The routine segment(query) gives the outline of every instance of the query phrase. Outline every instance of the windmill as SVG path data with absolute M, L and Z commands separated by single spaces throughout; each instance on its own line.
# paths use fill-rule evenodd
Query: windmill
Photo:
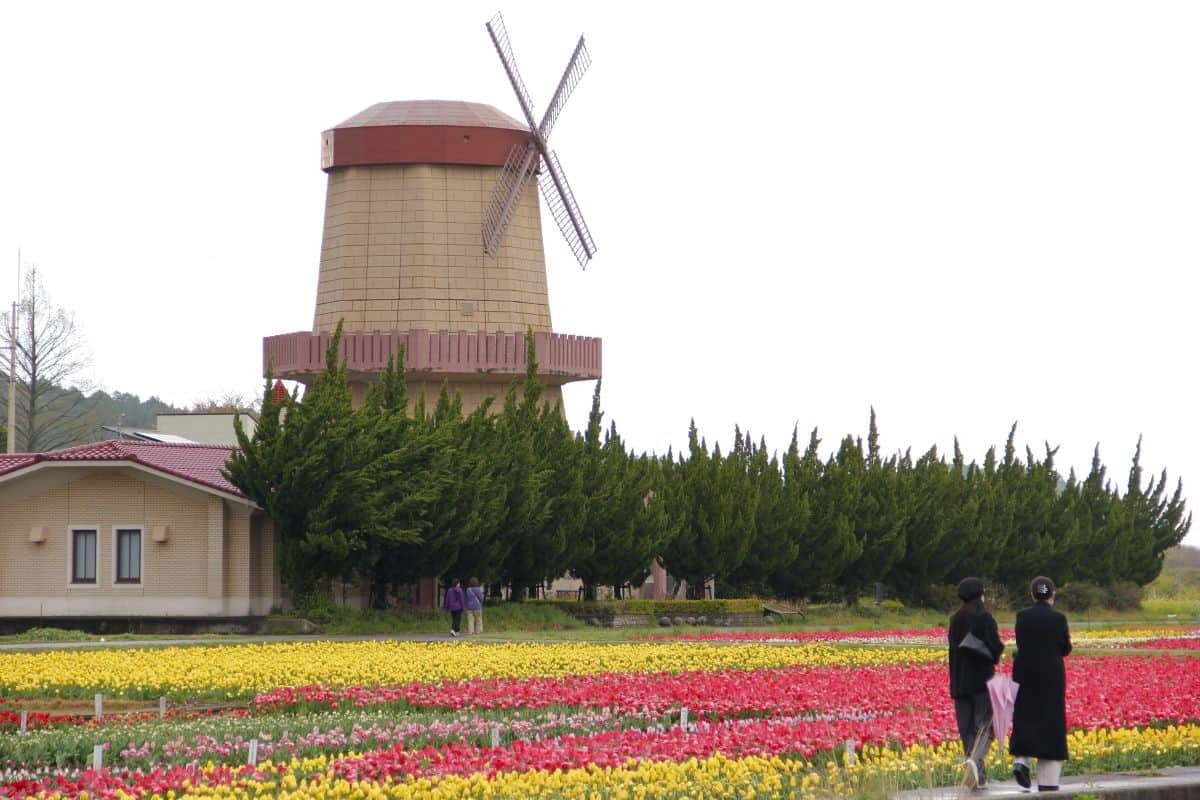
M 518 71 L 502 16 L 498 12 L 486 27 L 516 95 L 529 128 L 530 139 L 524 146 L 513 145 L 501 171 L 484 215 L 482 230 L 484 251 L 490 256 L 496 256 L 501 241 L 519 203 L 520 197 L 531 176 L 537 173 L 539 186 L 552 216 L 581 267 L 585 269 L 596 248 L 555 152 L 547 146 L 548 137 L 567 100 L 590 65 L 590 59 L 584 39 L 581 35 L 540 123 L 535 122 L 532 100 Z
M 342 326 L 341 350 L 355 402 L 361 402 L 377 376 L 403 348 L 409 400 L 438 398 L 443 386 L 460 397 L 466 413 L 504 394 L 507 384 L 527 369 L 526 334 L 533 334 L 538 377 L 546 404 L 560 404 L 565 383 L 598 379 L 603 371 L 600 338 L 556 332 L 551 319 L 539 190 L 528 185 L 537 174 L 545 203 L 582 267 L 597 250 L 555 154 L 547 147 L 548 134 L 591 61 L 581 36 L 541 121 L 534 121 L 532 103 L 516 68 L 504 23 L 498 15 L 486 25 L 521 105 L 524 120 L 485 104 L 453 99 L 408 99 L 377 102 L 321 134 L 321 165 L 328 178 L 313 328 L 264 338 L 262 366 L 276 377 L 311 384 L 325 371 L 325 355 L 334 330 Z

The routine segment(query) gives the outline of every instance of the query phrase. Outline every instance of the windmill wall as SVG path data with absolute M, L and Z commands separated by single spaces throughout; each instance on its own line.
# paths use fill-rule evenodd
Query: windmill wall
M 484 209 L 500 170 L 495 167 L 417 164 L 396 166 L 354 166 L 330 171 L 313 332 L 331 332 L 341 318 L 347 331 L 427 329 L 433 331 L 550 331 L 551 324 L 536 184 L 528 184 L 496 258 L 485 255 L 479 243 Z
M 510 151 L 527 146 L 529 129 L 488 105 L 445 101 L 401 101 L 377 104 L 322 135 L 322 168 L 328 173 L 324 228 L 312 330 L 264 338 L 264 371 L 309 384 L 324 365 L 323 348 L 340 321 L 343 326 L 343 352 L 356 402 L 360 402 L 370 381 L 402 345 L 406 347 L 406 375 L 414 403 L 422 395 L 432 404 L 445 381 L 462 396 L 464 412 L 475 409 L 488 397 L 502 398 L 512 379 L 524 373 L 524 349 L 514 357 L 514 343 L 529 330 L 536 334 L 539 370 L 546 402 L 560 401 L 563 382 L 600 378 L 600 340 L 552 332 L 537 181 L 528 181 L 495 255 L 484 254 L 482 236 L 484 216 Z

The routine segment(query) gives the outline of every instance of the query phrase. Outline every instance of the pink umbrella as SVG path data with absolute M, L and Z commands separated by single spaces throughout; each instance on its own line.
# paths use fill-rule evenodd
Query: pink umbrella
M 1012 680 L 1009 676 L 1002 674 L 997 674 L 987 682 L 990 701 L 993 709 L 992 726 L 996 739 L 1002 743 L 1007 734 L 1012 721 L 1012 714 L 1019 688 L 1019 684 Z

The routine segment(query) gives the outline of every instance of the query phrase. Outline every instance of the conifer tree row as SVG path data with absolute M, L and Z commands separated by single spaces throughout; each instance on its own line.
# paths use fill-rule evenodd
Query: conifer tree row
M 1145 479 L 1139 439 L 1124 486 L 1110 480 L 1097 448 L 1088 475 L 1059 474 L 1049 445 L 1042 457 L 1016 451 L 1014 424 L 1001 453 L 989 448 L 982 463 L 967 462 L 956 440 L 949 460 L 932 447 L 922 455 L 881 453 L 874 409 L 870 413 L 866 440 L 846 435 L 828 458 L 821 458 L 821 439 L 814 429 L 802 451 L 797 430 L 782 457 L 738 428 L 728 450 L 706 440 L 692 421 L 686 452 L 659 456 L 630 452 L 613 422 L 604 426 L 598 382 L 585 431 L 573 434 L 559 409 L 542 402 L 532 337 L 527 337 L 527 373 L 509 387 L 498 409 L 491 401 L 465 416 L 459 399 L 444 388 L 432 411 L 420 401 L 410 410 L 400 352 L 354 409 L 345 370 L 338 358 L 340 327 L 327 352 L 327 367 L 303 396 L 276 403 L 268 376 L 258 427 L 250 438 L 238 427 L 239 448 L 226 466 L 227 477 L 274 519 L 282 540 L 279 568 L 291 593 L 303 599 L 331 581 L 366 582 L 373 603 L 382 607 L 423 577 L 477 576 L 486 582 L 505 584 L 517 600 L 566 573 L 582 580 L 585 596 L 642 583 L 656 558 L 694 593 L 713 580 L 719 596 L 835 597 L 851 602 L 880 584 L 908 602 L 932 602 L 940 588 L 974 574 L 1017 588 L 1041 572 L 1061 583 L 1147 584 L 1160 573 L 1165 551 L 1181 542 L 1192 524 L 1180 481 L 1170 491 L 1166 472 Z

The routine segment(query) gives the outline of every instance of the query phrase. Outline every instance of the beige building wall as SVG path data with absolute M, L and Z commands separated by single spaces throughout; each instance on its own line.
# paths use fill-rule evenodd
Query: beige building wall
M 498 331 L 551 330 L 536 180 L 529 182 L 495 259 L 482 252 L 482 218 L 501 168 L 496 167 L 416 164 L 397 166 L 358 166 L 333 169 L 329 175 L 314 332 L 330 332 L 342 318 L 345 331 L 399 330 Z
M 235 447 L 238 446 L 234 425 L 234 415 L 230 413 L 190 413 L 186 414 L 157 414 L 156 419 L 156 430 L 161 433 L 177 435 L 194 442 Z M 243 414 L 239 417 L 247 436 L 253 436 L 256 426 L 256 421 L 251 415 Z
M 135 469 L 68 467 L 62 472 L 49 468 L 5 482 L 0 489 L 0 616 L 241 616 L 266 614 L 277 601 L 273 528 L 261 513 L 242 504 Z M 116 584 L 116 529 L 141 529 L 141 582 L 136 584 Z M 95 584 L 71 583 L 71 531 L 77 528 L 97 530 Z M 156 527 L 167 534 L 164 542 L 153 541 Z

